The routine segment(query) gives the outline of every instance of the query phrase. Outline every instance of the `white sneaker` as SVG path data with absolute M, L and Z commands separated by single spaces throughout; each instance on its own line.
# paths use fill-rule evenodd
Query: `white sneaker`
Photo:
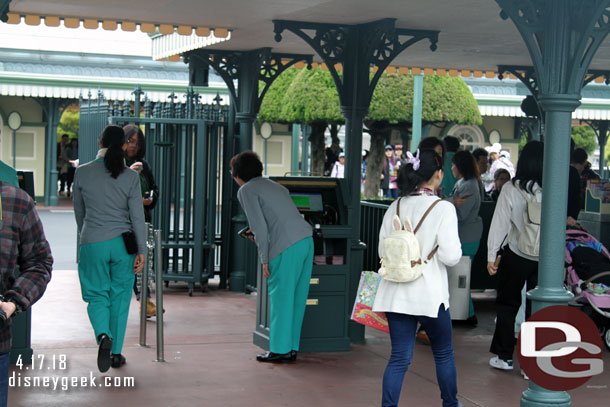
M 504 360 L 500 358 L 498 357 L 500 356 L 495 356 L 489 360 L 489 363 L 491 367 L 502 370 L 512 370 L 513 368 L 513 361 L 511 360 Z
M 523 369 L 521 369 L 521 374 L 525 380 L 529 380 L 529 378 Z

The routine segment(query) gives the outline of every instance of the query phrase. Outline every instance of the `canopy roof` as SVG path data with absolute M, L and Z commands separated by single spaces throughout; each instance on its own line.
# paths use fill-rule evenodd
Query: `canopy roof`
M 188 88 L 188 67 L 182 63 L 162 62 L 152 61 L 149 57 L 96 54 L 34 50 L 24 50 L 0 48 L 0 96 L 46 97 L 53 98 L 85 99 L 98 97 L 100 93 L 110 100 L 134 100 L 134 87 L 139 84 L 148 99 L 154 102 L 167 102 L 171 93 L 178 95 L 178 101 L 183 101 Z M 200 95 L 203 103 L 214 103 L 217 92 L 222 95 L 221 104 L 229 104 L 228 92 L 225 83 L 212 71 L 209 80 L 209 87 L 192 87 Z
M 213 49 L 247 50 L 263 47 L 272 47 L 275 52 L 312 54 L 313 50 L 302 40 L 287 31 L 280 43 L 274 42 L 273 19 L 350 24 L 364 23 L 384 18 L 397 18 L 396 26 L 400 28 L 435 30 L 441 30 L 437 52 L 430 52 L 427 43 L 422 41 L 408 49 L 396 58 L 393 65 L 409 67 L 496 71 L 498 65 L 531 65 L 529 54 L 513 23 L 501 19 L 499 6 L 492 0 L 383 0 L 379 1 L 361 0 L 227 0 L 221 1 L 181 0 L 163 0 L 152 3 L 147 0 L 132 0 L 128 2 L 121 0 L 12 0 L 9 11 L 22 15 L 68 17 L 91 20 L 163 24 L 177 27 L 220 27 L 231 31 L 231 40 L 213 45 Z M 604 69 L 610 66 L 610 40 L 606 38 L 591 65 L 590 69 Z

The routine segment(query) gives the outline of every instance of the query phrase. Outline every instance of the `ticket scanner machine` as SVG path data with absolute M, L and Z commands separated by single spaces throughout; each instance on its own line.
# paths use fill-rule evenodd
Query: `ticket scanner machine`
M 348 328 L 353 302 L 350 292 L 350 262 L 354 260 L 353 251 L 350 247 L 351 227 L 347 223 L 347 185 L 344 179 L 304 177 L 274 177 L 273 180 L 288 188 L 293 201 L 305 219 L 314 227 L 319 224 L 322 237 L 314 238 L 315 254 L 309 292 L 302 329 L 300 351 L 342 351 L 349 350 L 350 339 Z M 267 287 L 267 281 L 262 274 L 260 267 L 257 276 L 258 295 L 257 300 L 257 319 L 253 343 L 265 349 L 269 349 L 269 317 Z

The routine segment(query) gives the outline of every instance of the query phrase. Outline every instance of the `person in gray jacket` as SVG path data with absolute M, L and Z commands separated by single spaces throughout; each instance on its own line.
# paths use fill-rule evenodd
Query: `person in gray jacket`
M 460 151 L 453 155 L 451 171 L 457 180 L 452 193 L 453 199 L 456 209 L 458 220 L 458 231 L 462 248 L 462 252 L 464 256 L 469 256 L 472 262 L 478 250 L 483 230 L 483 226 L 482 219 L 479 215 L 480 206 L 484 196 L 484 190 L 480 178 L 479 170 L 473 155 L 468 151 Z M 477 319 L 474 310 L 472 299 L 470 299 L 469 316 L 467 321 L 473 325 L 477 325 Z
M 111 366 L 117 368 L 125 364 L 125 358 L 121 354 L 135 273 L 140 272 L 144 266 L 146 245 L 144 215 L 139 175 L 125 166 L 123 147 L 126 135 L 120 126 L 108 126 L 104 129 L 100 142 L 100 149 L 95 160 L 78 167 L 75 173 L 73 192 L 75 216 L 80 237 L 80 248 L 78 269 L 83 300 L 88 303 L 87 311 L 99 345 L 97 364 L 101 372 L 107 371 Z
M 251 238 L 257 245 L 263 272 L 268 281 L 268 291 L 270 306 L 270 315 L 269 352 L 258 355 L 257 360 L 261 362 L 289 362 L 295 360 L 299 349 L 301 329 L 305 310 L 313 264 L 313 250 L 312 227 L 303 218 L 294 204 L 287 189 L 283 186 L 262 176 L 262 164 L 257 154 L 251 151 L 244 151 L 231 159 L 231 173 L 236 183 L 240 186 L 237 196 L 248 220 Z

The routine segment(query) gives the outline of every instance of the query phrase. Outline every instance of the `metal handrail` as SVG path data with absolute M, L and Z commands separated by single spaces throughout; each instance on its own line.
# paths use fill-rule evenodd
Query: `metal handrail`
M 152 224 L 146 222 L 147 230 L 147 236 L 146 243 L 147 249 L 145 265 L 141 273 L 141 280 L 142 282 L 140 290 L 140 346 L 146 347 L 146 318 L 147 310 L 148 288 L 148 280 L 150 272 L 152 269 L 151 253 L 155 246 L 155 243 L 153 239 L 153 229 Z
M 155 283 L 156 289 L 156 300 L 157 304 L 156 321 L 157 327 L 156 331 L 157 335 L 157 362 L 165 362 L 164 357 L 164 341 L 163 318 L 163 283 L 162 260 L 162 239 L 160 230 L 155 230 L 155 262 L 154 266 L 156 275 L 156 279 Z
M 163 315 L 163 284 L 162 261 L 162 243 L 160 230 L 153 230 L 152 224 L 147 224 L 147 247 L 146 264 L 142 271 L 142 280 L 140 296 L 140 346 L 147 347 L 146 342 L 146 317 L 148 293 L 148 277 L 150 272 L 155 272 L 155 277 L 156 307 L 157 307 L 156 320 L 156 328 L 157 362 L 165 362 L 164 357 L 164 338 Z M 153 256 L 150 255 L 153 251 Z

